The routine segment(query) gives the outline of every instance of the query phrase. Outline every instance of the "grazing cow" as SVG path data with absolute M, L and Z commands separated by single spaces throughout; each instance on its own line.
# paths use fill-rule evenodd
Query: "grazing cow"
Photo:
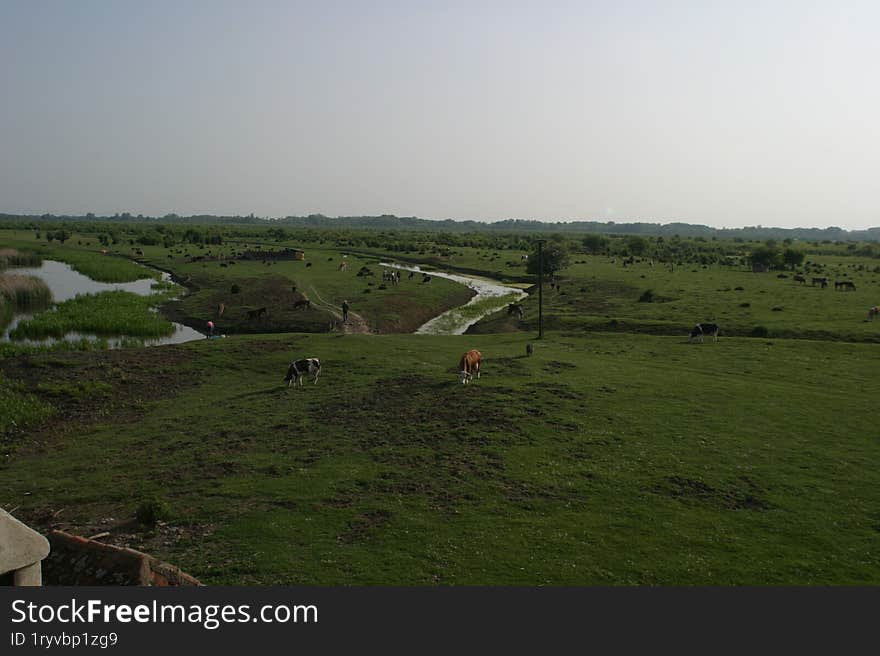
M 303 387 L 303 379 L 308 375 L 313 376 L 313 381 L 316 385 L 321 369 L 321 365 L 318 358 L 307 358 L 294 361 L 289 366 L 287 374 L 283 381 L 288 383 L 288 388 L 293 384 L 298 384 Z
M 219 303 L 217 307 L 216 315 L 218 319 L 222 317 L 225 311 L 225 307 L 226 307 L 224 303 Z
M 410 271 L 408 277 L 408 279 L 412 279 L 414 277 L 415 273 L 414 271 Z
M 700 323 L 693 328 L 690 334 L 689 341 L 693 341 L 697 336 L 702 344 L 704 335 L 711 335 L 717 343 L 717 338 L 719 331 L 719 326 L 712 323 Z
M 268 311 L 266 307 L 261 308 L 247 311 L 246 316 L 248 320 L 261 318 L 263 315 L 267 314 Z
M 869 321 L 873 321 L 874 317 L 880 314 L 880 306 L 874 306 L 869 309 L 868 314 L 868 319 Z
M 828 284 L 828 280 L 827 277 L 813 277 L 811 283 L 814 287 L 818 282 L 822 288 L 826 288 Z
M 793 281 L 798 282 L 802 283 L 800 284 L 805 284 L 806 280 L 804 276 L 800 275 L 796 275 L 793 277 Z
M 463 354 L 460 360 L 459 367 L 461 384 L 469 383 L 474 376 L 480 379 L 480 373 L 482 357 L 480 351 L 473 349 Z
M 513 315 L 520 319 L 524 319 L 524 310 L 521 304 L 517 303 L 513 303 L 508 305 L 508 316 Z
M 527 343 L 526 348 L 526 355 L 528 356 L 532 356 L 534 351 L 533 344 L 531 343 Z
M 429 283 L 431 279 L 431 276 L 426 274 L 423 274 L 422 284 L 423 283 Z
M 348 266 L 348 262 L 347 261 L 343 261 L 338 267 L 338 271 L 343 272 L 347 271 Z
M 847 281 L 837 281 L 833 284 L 835 284 L 835 290 L 845 290 L 850 289 L 848 290 L 856 291 L 856 287 L 854 282 L 846 280 Z
M 309 261 L 306 265 L 307 269 L 308 268 L 312 267 L 312 263 L 310 262 Z
M 295 310 L 301 308 L 310 309 L 311 303 L 309 299 L 301 299 L 294 302 L 293 307 Z

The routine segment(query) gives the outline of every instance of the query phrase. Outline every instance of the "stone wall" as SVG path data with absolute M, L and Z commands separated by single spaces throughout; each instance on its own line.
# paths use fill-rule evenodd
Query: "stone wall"
M 136 550 L 117 547 L 59 531 L 54 529 L 48 536 L 51 549 L 49 555 L 43 562 L 43 585 L 109 586 L 198 586 L 203 585 L 196 579 L 183 572 L 178 568 Z

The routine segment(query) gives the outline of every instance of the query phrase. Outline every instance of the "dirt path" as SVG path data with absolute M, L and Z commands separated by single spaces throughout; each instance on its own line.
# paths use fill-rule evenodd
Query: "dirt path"
M 344 333 L 370 333 L 371 331 L 367 322 L 359 315 L 353 312 L 349 311 L 347 322 L 342 323 L 342 309 L 324 300 L 317 291 L 314 286 L 310 286 L 310 290 L 314 295 L 312 302 L 330 312 L 338 321 Z

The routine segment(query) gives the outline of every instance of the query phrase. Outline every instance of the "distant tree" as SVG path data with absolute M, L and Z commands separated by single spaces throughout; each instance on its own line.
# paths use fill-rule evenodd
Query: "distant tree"
M 783 252 L 782 257 L 784 264 L 792 269 L 794 269 L 803 263 L 805 256 L 804 252 L 789 248 Z
M 47 241 L 51 243 L 55 238 L 55 233 L 52 231 L 46 231 L 46 237 Z
M 609 243 L 608 238 L 597 234 L 588 234 L 583 238 L 582 243 L 584 250 L 588 253 L 595 254 L 604 252 Z
M 626 246 L 628 251 L 631 255 L 640 256 L 647 250 L 648 244 L 647 240 L 639 236 L 631 236 L 626 239 Z
M 568 265 L 570 258 L 569 252 L 563 244 L 555 243 L 546 243 L 543 249 L 543 271 L 545 275 L 552 275 L 564 268 Z M 527 267 L 527 272 L 533 274 L 539 274 L 539 260 L 537 246 L 531 254 L 530 254 Z
M 760 246 L 753 249 L 749 256 L 750 261 L 754 264 L 764 265 L 770 268 L 778 267 L 782 265 L 781 256 L 777 248 L 768 246 Z
M 55 232 L 55 238 L 63 244 L 66 241 L 71 237 L 71 233 L 66 230 L 62 229 Z

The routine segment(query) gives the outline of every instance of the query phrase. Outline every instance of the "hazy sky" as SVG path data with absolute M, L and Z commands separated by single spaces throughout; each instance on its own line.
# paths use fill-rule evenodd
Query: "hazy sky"
M 431 218 L 684 221 L 731 227 L 746 225 L 880 227 L 880 4 L 876 0 L 830 2 L 790 1 L 425 2 L 413 1 L 292 2 L 82 1 L 0 0 L 0 212 L 191 214 L 326 215 L 398 214 Z

